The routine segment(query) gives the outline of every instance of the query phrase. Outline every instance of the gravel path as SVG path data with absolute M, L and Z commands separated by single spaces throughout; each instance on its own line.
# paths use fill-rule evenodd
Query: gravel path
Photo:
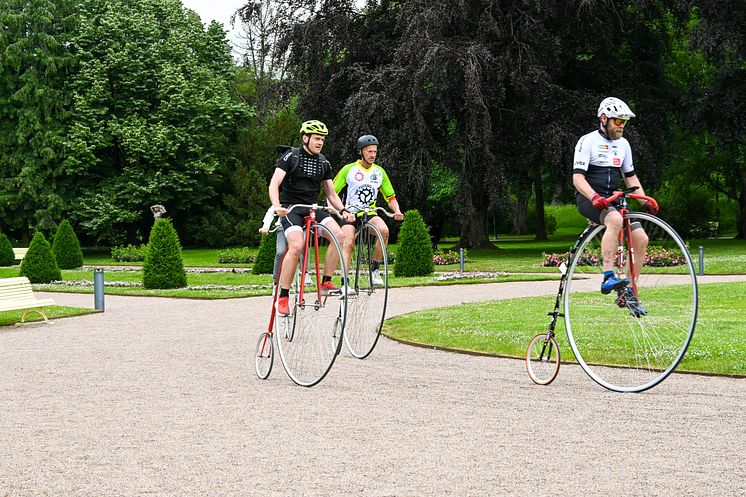
M 546 388 L 531 384 L 521 361 L 464 355 L 412 347 L 384 339 L 365 362 L 343 354 L 323 383 L 310 389 L 293 386 L 278 363 L 267 382 L 255 378 L 252 361 L 255 342 L 268 317 L 269 298 L 208 301 L 106 296 L 106 313 L 56 321 L 52 326 L 0 327 L 0 496 L 222 495 L 363 495 L 367 496 L 478 495 L 746 495 L 746 478 L 742 462 L 746 453 L 746 380 L 675 374 L 659 386 L 644 394 L 615 394 L 598 387 L 577 367 L 564 364 L 556 381 Z M 555 293 L 555 283 L 533 282 L 392 290 L 391 314 L 463 302 Z M 93 307 L 92 295 L 54 294 L 57 303 Z

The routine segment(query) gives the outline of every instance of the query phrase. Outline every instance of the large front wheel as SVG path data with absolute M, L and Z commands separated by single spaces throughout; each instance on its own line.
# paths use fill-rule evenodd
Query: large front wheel
M 350 352 L 354 357 L 364 359 L 373 351 L 380 336 L 386 311 L 388 290 L 388 263 L 384 239 L 379 229 L 371 223 L 367 223 L 358 233 L 354 250 L 351 257 L 349 275 L 350 283 L 355 291 L 348 299 L 348 321 L 344 336 L 345 341 Z M 377 270 L 372 270 L 372 264 L 375 259 L 375 249 L 377 245 L 381 248 L 382 259 Z
M 564 316 L 569 342 L 579 364 L 593 380 L 608 389 L 620 392 L 640 392 L 659 384 L 674 370 L 684 356 L 694 332 L 698 307 L 698 290 L 694 267 L 687 247 L 675 231 L 662 220 L 644 213 L 630 212 L 624 218 L 632 226 L 631 239 L 623 237 L 615 256 L 614 269 L 620 278 L 629 278 L 631 284 L 605 295 L 600 290 L 602 279 L 601 243 L 605 233 L 605 226 L 597 226 L 581 242 L 569 267 L 564 303 Z
M 311 226 L 312 232 L 311 246 L 308 251 L 308 260 L 300 261 L 297 272 L 290 290 L 290 315 L 276 318 L 275 323 L 276 344 L 282 364 L 291 380 L 299 385 L 309 387 L 321 381 L 330 370 L 340 349 L 346 321 L 346 295 L 320 295 L 317 289 L 323 279 L 321 275 L 328 251 L 335 251 L 343 274 L 344 274 L 344 262 L 340 245 L 332 233 L 321 224 L 315 223 Z M 304 262 L 313 284 L 306 286 L 302 274 Z M 318 252 L 314 248 L 314 231 L 318 233 L 320 244 Z M 327 246 L 320 246 L 327 237 L 332 241 L 323 243 Z

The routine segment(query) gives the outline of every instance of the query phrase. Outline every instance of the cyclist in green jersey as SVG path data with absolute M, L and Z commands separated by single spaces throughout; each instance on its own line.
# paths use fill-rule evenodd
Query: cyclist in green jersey
M 334 178 L 334 189 L 338 193 L 346 187 L 347 191 L 345 207 L 357 211 L 355 222 L 343 222 L 341 227 L 346 239 L 354 240 L 355 230 L 359 228 L 363 212 L 367 210 L 370 222 L 378 228 L 387 244 L 389 235 L 388 227 L 382 219 L 376 215 L 376 201 L 380 191 L 394 215 L 394 220 L 403 220 L 403 215 L 401 211 L 393 188 L 387 174 L 381 166 L 375 163 L 377 157 L 379 142 L 374 135 L 363 135 L 357 141 L 356 147 L 360 154 L 361 158 L 354 162 L 344 166 Z M 383 283 L 379 268 L 383 260 L 383 252 L 385 248 L 376 244 L 373 265 L 372 282 L 376 285 L 382 285 Z M 348 244 L 343 249 L 345 259 L 349 263 L 354 244 Z

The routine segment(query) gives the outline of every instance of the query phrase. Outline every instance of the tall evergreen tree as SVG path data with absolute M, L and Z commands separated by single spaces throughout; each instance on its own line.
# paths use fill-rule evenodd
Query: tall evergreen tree
M 0 119 L 0 217 L 4 229 L 18 230 L 22 242 L 28 242 L 30 226 L 37 226 L 44 230 L 52 230 L 65 206 L 64 196 L 59 189 L 59 183 L 66 181 L 60 165 L 62 160 L 61 145 L 65 125 L 68 120 L 71 97 L 65 86 L 74 69 L 74 58 L 70 42 L 76 28 L 74 13 L 75 3 L 71 0 L 4 0 L 0 11 Z

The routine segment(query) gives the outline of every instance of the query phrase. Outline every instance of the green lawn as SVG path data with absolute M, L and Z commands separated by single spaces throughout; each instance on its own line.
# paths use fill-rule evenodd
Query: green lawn
M 421 311 L 397 317 L 386 322 L 384 333 L 392 338 L 444 348 L 523 358 L 529 341 L 535 334 L 545 331 L 550 319 L 546 314 L 554 306 L 554 296 L 504 300 Z M 746 333 L 741 316 L 746 312 L 746 282 L 700 285 L 699 315 L 694 337 L 686 355 L 677 370 L 728 375 L 746 376 Z M 557 336 L 565 362 L 575 362 L 566 337 L 561 319 L 557 328 Z
M 54 318 L 75 316 L 89 314 L 99 312 L 94 309 L 60 306 L 45 307 L 44 311 L 48 318 Z M 13 325 L 20 322 L 24 311 L 18 310 L 16 311 L 10 311 L 0 312 L 0 326 Z M 38 313 L 31 313 L 27 318 L 26 322 L 31 322 L 42 321 L 43 319 Z

